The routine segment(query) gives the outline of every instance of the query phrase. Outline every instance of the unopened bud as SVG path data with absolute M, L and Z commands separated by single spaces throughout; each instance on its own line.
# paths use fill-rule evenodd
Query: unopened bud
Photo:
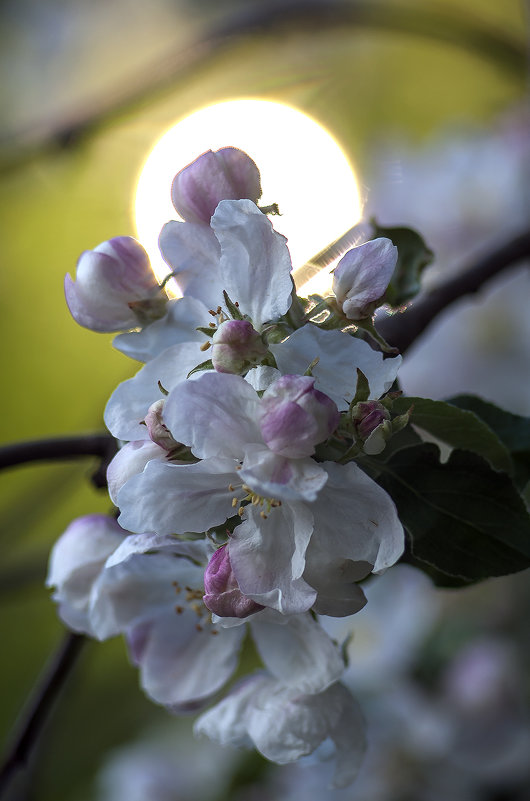
M 353 410 L 352 415 L 354 421 L 357 434 L 363 443 L 363 448 L 364 452 L 370 455 L 375 455 L 379 453 L 384 449 L 386 442 L 392 434 L 392 425 L 390 421 L 390 414 L 386 408 L 378 401 L 368 401 L 356 404 Z
M 245 369 L 264 358 L 267 353 L 267 349 L 257 331 L 252 327 L 251 323 L 245 320 L 227 320 L 219 326 L 212 339 L 212 362 L 215 370 L 219 372 L 239 374 Z
M 64 284 L 66 301 L 72 316 L 82 326 L 98 332 L 122 331 L 152 322 L 164 316 L 167 299 L 156 280 L 147 254 L 141 244 L 131 237 L 122 236 L 114 238 L 101 244 L 93 250 L 84 252 L 78 260 L 75 281 L 67 273 Z
M 344 255 L 334 271 L 333 284 L 333 291 L 336 297 L 338 305 L 346 317 L 351 320 L 359 320 L 371 317 L 376 309 L 383 301 L 384 295 L 397 263 L 398 251 L 389 238 L 379 238 L 367 242 L 361 246 L 353 248 Z
M 163 411 L 165 403 L 165 399 L 160 399 L 152 404 L 149 408 L 144 421 L 150 438 L 154 442 L 168 452 L 173 450 L 179 446 L 179 443 L 174 439 L 169 430 L 163 421 Z
M 248 199 L 256 203 L 262 193 L 259 170 L 253 160 L 241 150 L 231 147 L 226 147 L 215 152 L 208 150 L 178 173 L 173 180 L 171 194 L 174 207 L 184 221 L 209 224 L 219 202 L 225 199 L 237 200 Z
M 263 396 L 261 406 L 262 412 L 260 422 L 261 432 L 267 446 L 276 453 L 291 458 L 300 458 L 311 456 L 315 451 L 315 446 L 329 438 L 338 425 L 340 417 L 336 404 L 325 394 L 314 388 L 315 378 L 307 376 L 285 375 L 270 385 Z
M 206 569 L 204 578 L 205 594 L 203 600 L 208 609 L 221 617 L 229 617 L 244 618 L 265 608 L 241 593 L 233 572 L 227 545 L 223 545 L 212 556 Z

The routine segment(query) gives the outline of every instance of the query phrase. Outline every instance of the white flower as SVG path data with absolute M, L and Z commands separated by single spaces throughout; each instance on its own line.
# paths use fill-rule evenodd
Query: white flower
M 154 701 L 173 707 L 202 703 L 225 683 L 237 666 L 239 651 L 247 627 L 239 621 L 213 621 L 210 611 L 203 604 L 204 569 L 211 547 L 204 541 L 179 541 L 171 537 L 142 534 L 128 536 L 107 560 L 91 590 L 89 609 L 91 632 L 101 640 L 124 632 L 127 636 L 132 657 L 140 669 L 142 687 Z M 259 653 L 268 669 L 287 686 L 295 686 L 306 693 L 320 691 L 339 679 L 344 667 L 339 651 L 315 620 L 308 614 L 289 619 L 266 610 L 248 620 Z
M 294 688 L 285 686 L 264 674 L 256 674 L 237 685 L 225 699 L 202 715 L 195 724 L 196 733 L 205 735 L 225 745 L 241 747 L 255 746 L 267 759 L 282 764 L 295 761 L 311 753 L 329 737 L 335 745 L 335 761 L 334 787 L 345 787 L 354 780 L 365 750 L 364 721 L 357 702 L 342 684 L 334 684 L 319 694 L 303 694 Z
M 207 372 L 195 380 L 181 383 L 168 396 L 164 411 L 164 421 L 175 440 L 190 446 L 198 463 L 181 465 L 156 457 L 146 461 L 138 448 L 131 447 L 130 456 L 120 456 L 119 476 L 124 477 L 141 470 L 127 480 L 112 480 L 113 485 L 123 484 L 117 493 L 121 524 L 131 531 L 153 530 L 160 534 L 203 532 L 228 520 L 239 505 L 243 523 L 236 527 L 228 543 L 234 573 L 242 593 L 258 603 L 289 614 L 308 610 L 317 601 L 318 610 L 331 614 L 349 614 L 364 606 L 364 597 L 355 582 L 372 570 L 382 571 L 400 557 L 404 543 L 403 530 L 390 497 L 353 463 L 344 466 L 331 463 L 319 464 L 309 457 L 290 458 L 281 453 L 275 452 L 264 443 L 260 420 L 267 407 L 248 382 L 238 376 Z M 129 458 L 136 466 L 130 470 L 127 465 Z M 274 384 L 266 391 L 275 394 Z
M 212 309 L 224 304 L 223 290 L 227 292 L 233 302 L 238 302 L 242 313 L 250 318 L 255 329 L 260 331 L 265 322 L 279 318 L 288 311 L 291 303 L 292 282 L 290 277 L 291 261 L 285 238 L 274 230 L 270 221 L 250 200 L 221 200 L 213 216 L 210 229 L 201 224 L 171 221 L 163 227 L 159 241 L 162 254 L 175 273 L 183 294 L 196 298 Z

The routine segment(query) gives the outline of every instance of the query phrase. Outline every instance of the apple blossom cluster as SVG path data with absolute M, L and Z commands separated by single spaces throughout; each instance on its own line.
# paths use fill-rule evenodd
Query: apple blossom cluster
M 261 195 L 259 170 L 247 155 L 233 147 L 205 153 L 175 177 L 171 198 L 182 221 L 169 221 L 160 232 L 160 249 L 171 270 L 162 285 L 155 280 L 145 249 L 131 237 L 117 237 L 80 256 L 75 279 L 65 277 L 66 300 L 73 318 L 93 331 L 116 332 L 114 347 L 143 364 L 135 376 L 116 387 L 105 409 L 105 424 L 121 446 L 108 468 L 108 490 L 120 517 L 93 515 L 74 520 L 53 548 L 48 579 L 62 620 L 74 630 L 102 640 L 122 633 L 147 696 L 174 712 L 201 712 L 194 729 L 224 744 L 255 747 L 266 757 L 280 764 L 295 761 L 330 739 L 336 748 L 335 786 L 345 786 L 354 779 L 364 750 L 363 720 L 358 704 L 341 679 L 345 669 L 343 650 L 322 628 L 318 615 L 342 617 L 356 613 L 367 603 L 360 582 L 372 573 L 381 573 L 397 562 L 404 550 L 404 531 L 391 496 L 360 466 L 363 458 L 382 453 L 391 437 L 406 426 L 411 410 L 395 414 L 392 406 L 400 393 L 392 390 L 402 358 L 377 339 L 372 320 L 397 265 L 397 248 L 383 236 L 346 252 L 335 269 L 331 297 L 299 299 L 293 283 L 288 243 L 257 204 Z M 230 685 L 249 637 L 261 661 L 261 668 Z M 174 278 L 183 296 L 170 299 L 164 288 Z

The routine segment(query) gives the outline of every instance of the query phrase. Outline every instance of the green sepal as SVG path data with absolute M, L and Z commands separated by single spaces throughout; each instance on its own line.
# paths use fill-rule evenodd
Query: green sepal
M 187 378 L 188 378 L 193 374 L 197 372 L 208 370 L 213 370 L 213 363 L 211 359 L 198 365 L 194 368 L 188 373 Z
M 320 360 L 320 357 L 316 356 L 311 362 L 303 374 L 305 376 L 312 377 L 313 375 L 313 368 L 317 365 Z
M 233 319 L 238 320 L 242 320 L 244 319 L 243 315 L 240 310 L 238 305 L 232 301 L 225 290 L 223 290 L 223 295 L 225 303 L 226 308 L 229 313 Z
M 370 389 L 368 380 L 365 374 L 358 367 L 356 370 L 357 374 L 357 378 L 355 395 L 350 405 L 350 412 L 357 403 L 365 402 L 369 399 L 370 393 Z
M 196 330 L 202 333 L 207 336 L 212 337 L 216 332 L 216 327 L 203 327 L 201 326 L 196 328 Z
M 398 250 L 398 260 L 392 277 L 385 294 L 385 300 L 391 307 L 398 308 L 416 296 L 421 288 L 421 274 L 425 267 L 433 261 L 434 255 L 419 233 L 408 227 L 384 227 L 379 225 L 375 219 L 371 219 L 373 238 L 385 237 L 391 240 Z

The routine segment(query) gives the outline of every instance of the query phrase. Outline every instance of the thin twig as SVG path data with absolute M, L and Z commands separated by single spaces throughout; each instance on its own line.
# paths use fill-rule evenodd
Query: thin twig
M 377 329 L 388 342 L 399 349 L 402 354 L 409 348 L 437 316 L 456 300 L 478 291 L 491 278 L 525 258 L 530 258 L 530 231 L 526 231 L 482 258 L 472 266 L 434 288 L 403 312 L 378 320 Z
M 22 769 L 27 763 L 36 744 L 53 704 L 65 683 L 75 664 L 86 638 L 81 634 L 69 633 L 64 638 L 58 650 L 44 670 L 42 676 L 35 689 L 33 694 L 28 703 L 27 710 L 20 723 L 18 733 L 8 751 L 0 769 L 0 795 L 5 791 L 17 770 Z
M 105 460 L 112 458 L 117 449 L 116 441 L 110 434 L 103 433 L 99 434 L 80 435 L 14 443 L 0 447 L 0 469 L 6 468 L 33 461 L 42 461 L 59 460 L 90 456 L 95 456 Z

